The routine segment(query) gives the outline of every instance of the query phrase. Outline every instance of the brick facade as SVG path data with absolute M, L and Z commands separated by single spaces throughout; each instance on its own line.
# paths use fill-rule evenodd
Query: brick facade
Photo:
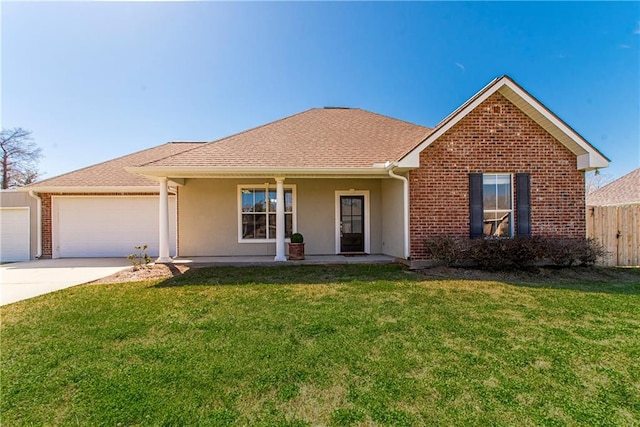
M 42 250 L 41 259 L 52 259 L 52 253 L 52 200 L 51 198 L 52 194 L 48 193 L 44 194 L 40 194 L 41 202 L 41 215 L 42 227 L 41 229 L 42 237 L 41 241 L 42 245 Z
M 410 172 L 410 206 L 411 250 L 412 259 L 417 260 L 425 259 L 424 239 L 428 236 L 440 235 L 469 236 L 469 173 L 529 173 L 531 177 L 531 235 L 567 237 L 585 237 L 585 226 L 584 173 L 576 169 L 576 156 L 525 114 L 500 94 L 496 92 L 456 124 L 420 154 L 420 168 Z
M 51 259 L 53 255 L 52 222 L 52 196 L 147 196 L 151 195 L 158 196 L 158 193 L 42 193 L 38 195 L 41 197 L 42 219 L 42 252 L 41 259 Z

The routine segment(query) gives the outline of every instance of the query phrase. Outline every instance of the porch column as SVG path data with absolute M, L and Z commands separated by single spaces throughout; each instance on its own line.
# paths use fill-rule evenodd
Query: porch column
M 284 181 L 285 177 L 276 177 L 276 212 L 276 255 L 274 259 L 276 261 L 286 261 L 285 250 L 285 218 Z
M 168 179 L 165 177 L 160 178 L 159 197 L 159 256 L 155 263 L 167 263 L 171 262 L 169 244 L 169 222 L 168 186 Z

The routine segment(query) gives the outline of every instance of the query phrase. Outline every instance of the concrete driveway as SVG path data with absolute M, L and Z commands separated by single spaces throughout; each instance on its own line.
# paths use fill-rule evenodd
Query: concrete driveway
M 0 266 L 0 305 L 4 305 L 89 282 L 105 277 L 131 267 L 131 263 L 127 259 L 121 258 L 83 258 L 81 259 L 62 259 L 29 261 L 6 264 Z

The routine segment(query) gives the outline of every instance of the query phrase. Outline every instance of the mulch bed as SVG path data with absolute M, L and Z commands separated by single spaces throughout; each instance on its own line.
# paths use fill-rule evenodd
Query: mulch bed
M 183 274 L 193 268 L 184 264 L 152 264 L 152 265 L 134 270 L 133 267 L 127 270 L 122 271 L 90 283 L 94 284 L 106 284 L 132 282 L 169 278 Z

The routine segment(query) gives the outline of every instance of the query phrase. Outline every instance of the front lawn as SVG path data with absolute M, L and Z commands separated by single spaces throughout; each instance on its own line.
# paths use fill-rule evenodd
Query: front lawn
M 29 425 L 439 425 L 640 425 L 640 276 L 637 271 L 599 270 L 581 275 L 579 280 L 527 277 L 453 279 L 404 271 L 399 265 L 357 266 L 330 266 L 215 268 L 195 270 L 166 281 L 82 286 L 2 307 L 0 423 L 4 426 Z

